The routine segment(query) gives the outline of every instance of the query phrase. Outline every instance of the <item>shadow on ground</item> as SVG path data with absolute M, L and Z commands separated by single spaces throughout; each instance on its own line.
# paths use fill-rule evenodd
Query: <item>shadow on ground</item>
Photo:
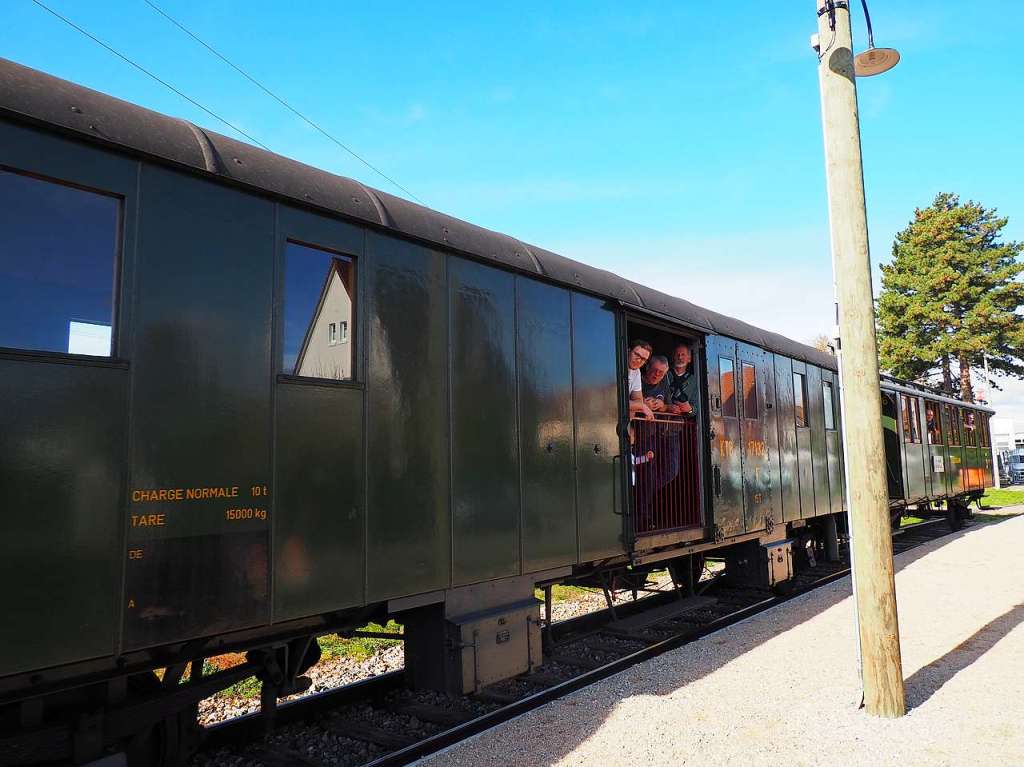
M 1006 636 L 1024 620 L 1024 604 L 1018 604 L 984 626 L 971 636 L 945 654 L 918 670 L 905 681 L 905 687 L 908 709 L 916 708 L 922 704 L 958 673 L 971 665 Z
M 659 667 L 661 675 L 653 679 L 649 676 L 644 678 L 644 695 L 659 696 L 668 695 L 720 669 L 769 640 L 800 625 L 851 596 L 850 580 L 847 576 L 833 585 L 796 598 L 772 612 L 773 619 L 762 630 L 734 633 L 728 628 L 697 641 L 716 644 L 716 663 L 713 667 L 671 666 L 668 674 L 664 665 Z M 971 665 L 1024 619 L 1024 605 L 1017 605 L 937 660 L 917 671 L 906 682 L 909 706 L 919 706 L 958 672 Z M 532 742 L 528 750 L 528 763 L 536 765 L 555 763 L 570 754 L 600 728 L 613 709 L 596 705 L 587 699 L 585 689 L 560 703 L 572 706 L 573 727 L 568 727 L 556 744 L 551 737 Z M 899 572 L 930 553 L 987 527 L 1000 524 L 1021 514 L 977 515 L 972 524 L 962 530 L 898 555 L 895 570 Z M 812 613 L 794 609 L 803 600 L 814 600 L 816 608 Z M 471 752 L 467 752 L 470 761 L 463 760 L 461 752 L 455 764 L 471 764 Z M 442 756 L 441 761 L 427 760 L 432 763 L 449 764 Z M 636 667 L 623 674 L 636 676 Z M 474 750 L 484 746 L 478 742 L 469 748 Z

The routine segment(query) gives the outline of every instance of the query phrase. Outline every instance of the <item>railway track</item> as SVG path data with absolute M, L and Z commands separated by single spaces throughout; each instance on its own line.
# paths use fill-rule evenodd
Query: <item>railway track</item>
M 283 704 L 276 711 L 272 730 L 257 712 L 205 728 L 205 746 L 190 762 L 195 767 L 235 764 L 283 765 L 390 767 L 408 764 L 549 702 L 665 652 L 701 638 L 850 574 L 844 551 L 843 562 L 819 562 L 793 578 L 789 592 L 779 595 L 764 587 L 731 586 L 714 578 L 701 582 L 695 594 L 686 597 L 674 592 L 654 595 L 627 604 L 614 612 L 607 609 L 553 624 L 544 663 L 540 668 L 461 698 L 404 689 L 401 670 Z M 894 553 L 900 553 L 951 533 L 943 520 L 937 518 L 903 528 L 893 534 Z

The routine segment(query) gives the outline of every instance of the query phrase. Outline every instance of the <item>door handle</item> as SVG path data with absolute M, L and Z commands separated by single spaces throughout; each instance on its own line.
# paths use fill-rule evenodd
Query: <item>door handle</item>
M 624 516 L 624 512 L 621 509 L 622 496 L 621 489 L 622 455 L 620 454 L 612 457 L 613 477 L 613 513 L 619 516 Z
M 716 497 L 721 497 L 721 473 L 719 465 L 715 465 L 713 468 L 713 483 L 714 493 Z

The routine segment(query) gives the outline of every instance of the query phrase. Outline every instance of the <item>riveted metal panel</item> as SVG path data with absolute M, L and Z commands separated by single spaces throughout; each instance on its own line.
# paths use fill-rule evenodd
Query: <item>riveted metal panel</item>
M 810 426 L 810 440 L 815 502 L 814 515 L 827 514 L 830 509 L 827 454 L 824 422 L 823 399 L 821 381 L 821 369 L 812 365 L 807 365 L 808 411 L 808 422 Z
M 924 447 L 924 469 L 926 493 L 929 498 L 937 498 L 945 495 L 945 474 L 944 447 L 940 442 L 932 442 L 930 437 L 933 428 L 940 417 L 938 403 L 926 397 L 922 399 L 921 412 L 923 421 L 922 440 Z
M 981 440 L 981 435 L 978 426 L 978 422 L 980 414 L 972 408 L 970 411 L 973 425 L 972 438 L 974 444 L 970 449 L 971 469 L 970 476 L 971 489 L 979 490 L 984 488 L 983 463 Z
M 944 425 L 948 447 L 949 465 L 949 491 L 951 496 L 964 492 L 967 488 L 964 483 L 964 458 L 962 444 L 963 439 L 960 408 L 956 406 L 943 406 Z
M 274 556 L 274 621 L 279 621 L 338 610 L 363 603 L 363 390 L 353 387 L 289 383 L 276 386 L 275 496 L 273 526 Z
M 761 376 L 764 382 L 764 399 L 765 403 L 764 418 L 765 440 L 767 449 L 769 500 L 773 522 L 783 522 L 784 516 L 781 499 L 781 470 L 778 425 L 778 409 L 776 393 L 774 355 L 770 352 L 763 352 L 763 372 Z
M 945 407 L 943 403 L 935 403 L 939 415 L 942 432 L 942 443 L 935 446 L 933 454 L 941 457 L 943 471 L 935 477 L 937 481 L 933 484 L 933 492 L 947 496 L 951 494 L 955 476 L 955 467 L 951 458 L 950 435 L 948 431 L 950 427 L 945 412 Z
M 905 496 L 907 501 L 912 502 L 925 498 L 927 494 L 927 490 L 925 482 L 925 459 L 926 449 L 922 439 L 923 424 L 920 417 L 920 398 L 916 396 L 900 394 L 900 421 L 902 430 L 904 479 Z M 910 442 L 905 430 L 904 411 L 905 407 L 911 407 L 909 417 L 916 422 L 918 442 Z M 916 417 L 913 408 L 913 402 L 918 402 L 918 411 Z
M 145 165 L 141 176 L 141 204 L 133 343 L 130 352 L 133 370 L 131 436 L 132 444 L 129 549 L 137 553 L 127 562 L 125 602 L 125 646 L 135 648 L 263 624 L 269 619 L 269 542 L 270 488 L 271 312 L 274 246 L 274 208 L 270 203 L 185 174 Z
M 990 416 L 986 413 L 979 411 L 976 416 L 979 424 L 979 440 L 978 457 L 981 471 L 980 475 L 983 487 L 990 487 L 994 485 L 991 432 Z
M 580 560 L 589 561 L 623 552 L 620 479 L 622 472 L 619 440 L 616 429 L 619 418 L 618 370 L 615 313 L 601 300 L 573 293 L 572 300 L 574 408 L 576 430 L 577 494 Z
M 965 472 L 964 484 L 966 489 L 974 490 L 983 488 L 980 480 L 979 471 L 980 465 L 977 448 L 973 446 L 965 446 L 963 449 Z
M 0 357 L 0 540 L 5 543 L 0 560 L 0 574 L 7 597 L 0 626 L 0 675 L 111 654 L 117 650 L 121 604 L 119 590 L 124 558 L 124 501 L 129 373 L 127 364 L 105 359 L 78 359 L 15 353 Z M 120 232 L 112 232 L 119 252 L 111 254 L 115 289 L 113 352 L 115 359 L 126 357 L 131 306 L 124 301 L 133 278 L 138 162 L 108 151 L 59 138 L 37 129 L 4 122 L 0 124 L 0 167 L 121 197 Z M 70 249 L 76 246 L 75 236 L 58 226 Z M 62 264 L 52 264 L 56 274 Z
M 447 296 L 444 258 L 441 253 L 371 232 L 367 237 L 363 273 L 366 284 L 366 309 L 368 341 L 367 398 L 367 599 L 373 602 L 450 586 L 451 526 L 449 508 L 449 445 Z
M 809 398 L 811 387 L 808 372 L 813 367 L 793 359 L 792 370 L 794 374 L 800 373 L 805 377 L 806 393 L 804 406 L 807 426 L 796 426 L 797 466 L 800 498 L 801 518 L 813 517 L 816 513 L 815 504 L 815 480 L 812 456 L 812 430 L 810 418 L 811 404 Z
M 4 585 L 4 616 L 0 623 L 0 676 L 114 653 L 117 634 L 118 586 L 123 558 L 121 498 L 123 486 L 128 377 L 127 370 L 90 365 L 0 358 L 0 539 L 5 543 L 0 561 L 0 580 Z
M 572 370 L 569 292 L 526 278 L 516 278 L 517 349 L 523 506 L 522 536 L 524 573 L 574 562 L 577 554 L 577 536 L 575 502 Z
M 823 386 L 826 382 L 831 385 L 832 400 L 831 404 L 833 429 L 825 429 L 826 454 L 829 494 L 829 512 L 834 513 L 842 512 L 843 504 L 842 466 L 841 461 L 842 454 L 838 394 L 838 375 L 829 370 L 822 369 L 821 373 Z M 823 398 L 823 408 L 830 406 Z
M 770 358 L 768 353 L 759 348 L 743 344 L 738 344 L 737 397 L 741 419 L 741 444 L 744 502 L 744 523 L 746 533 L 765 529 L 767 520 L 776 521 L 773 502 L 771 462 L 768 445 L 768 423 L 765 393 L 771 388 Z M 754 375 L 752 397 L 747 396 L 748 375 Z
M 738 399 L 742 392 L 738 384 L 739 371 L 736 344 L 732 339 L 716 336 L 708 336 L 706 349 L 709 407 L 709 424 L 711 431 L 711 493 L 714 523 L 726 536 L 744 533 L 744 490 L 741 455 L 741 436 L 739 420 Z M 724 375 L 732 377 L 726 382 L 733 387 L 734 407 L 730 415 L 723 412 L 722 369 L 723 359 L 728 368 Z
M 451 362 L 453 584 L 458 585 L 516 574 L 520 571 L 519 515 L 520 503 L 516 395 L 515 314 L 515 277 L 509 273 L 462 259 L 450 258 L 448 265 L 450 308 Z
M 787 522 L 801 518 L 800 507 L 799 477 L 797 455 L 797 439 L 794 412 L 794 397 L 792 360 L 781 355 L 774 355 L 776 404 L 775 405 L 778 435 L 778 450 L 780 479 L 779 483 L 778 502 L 781 507 L 781 518 Z

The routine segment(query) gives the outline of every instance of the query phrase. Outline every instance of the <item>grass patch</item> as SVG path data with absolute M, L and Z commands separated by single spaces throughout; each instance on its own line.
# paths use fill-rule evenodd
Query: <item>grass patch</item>
M 1003 507 L 1024 504 L 1024 491 L 1020 491 L 989 488 L 985 492 L 982 498 L 983 505 L 1000 508 Z
M 384 649 L 401 643 L 400 640 L 365 637 L 343 638 L 333 634 L 320 637 L 319 642 L 323 658 L 328 659 L 347 657 L 357 660 L 364 660 Z M 392 619 L 384 626 L 373 622 L 359 629 L 362 631 L 373 632 L 402 633 L 402 627 Z
M 552 602 L 576 601 L 591 596 L 597 592 L 590 589 L 578 586 L 557 584 L 552 586 Z M 535 590 L 535 597 L 540 600 L 544 601 L 544 590 L 539 588 Z
M 922 518 L 917 516 L 910 515 L 906 515 L 902 517 L 900 525 L 901 527 L 905 527 L 909 525 L 917 524 L 926 521 Z
M 332 659 L 345 657 L 363 661 L 383 649 L 401 643 L 400 640 L 366 637 L 344 638 L 333 634 L 320 637 L 317 640 L 321 648 L 321 659 Z M 216 697 L 231 698 L 256 699 L 260 696 L 261 684 L 256 677 L 248 677 L 217 693 Z M 245 660 L 245 655 L 232 653 L 213 657 L 204 661 L 204 676 L 237 665 Z M 358 630 L 370 632 L 402 633 L 402 627 L 392 620 L 385 626 L 375 623 L 368 624 Z

